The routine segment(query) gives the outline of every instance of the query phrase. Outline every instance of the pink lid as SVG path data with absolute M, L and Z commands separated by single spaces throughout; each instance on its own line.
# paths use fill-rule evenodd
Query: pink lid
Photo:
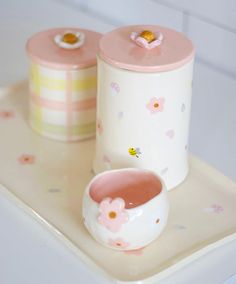
M 116 29 L 104 35 L 99 42 L 99 54 L 102 59 L 107 62 L 120 68 L 142 72 L 159 72 L 173 70 L 189 62 L 194 56 L 195 51 L 192 42 L 183 34 L 174 30 L 154 25 L 137 25 L 135 26 L 127 26 Z M 138 37 L 145 29 L 153 32 L 157 36 L 157 40 L 151 43 L 146 43 L 145 47 L 145 39 Z M 135 33 L 137 35 L 138 41 L 136 39 Z M 148 48 L 152 44 L 151 49 Z M 144 45 L 142 46 L 143 42 L 144 40 Z
M 59 28 L 55 29 L 52 29 L 40 32 L 32 36 L 28 41 L 26 47 L 27 52 L 30 58 L 35 62 L 45 66 L 50 67 L 54 69 L 61 69 L 65 70 L 72 69 L 79 69 L 86 68 L 91 66 L 96 65 L 96 55 L 98 51 L 98 44 L 101 34 L 93 31 L 83 29 L 71 28 Z M 80 47 L 72 49 L 67 49 L 58 45 L 55 41 L 56 36 L 62 37 L 66 32 L 80 33 L 84 38 L 83 44 Z

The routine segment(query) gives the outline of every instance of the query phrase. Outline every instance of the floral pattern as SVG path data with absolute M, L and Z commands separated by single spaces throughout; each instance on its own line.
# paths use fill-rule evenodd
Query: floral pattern
M 204 209 L 204 211 L 210 213 L 214 213 L 218 214 L 223 212 L 224 210 L 222 206 L 217 204 L 213 204 L 212 206 Z
M 183 230 L 187 229 L 184 225 L 180 224 L 176 224 L 175 223 L 174 228 L 178 230 Z
M 113 82 L 110 84 L 111 88 L 114 92 L 112 92 L 112 95 L 116 95 L 115 94 L 120 92 L 120 88 L 118 84 L 119 83 Z
M 99 206 L 99 210 L 100 214 L 98 217 L 98 222 L 114 233 L 119 231 L 120 230 L 122 225 L 127 222 L 129 218 L 128 214 L 125 210 L 125 204 L 124 200 L 120 198 L 116 198 L 112 200 L 111 198 L 106 198 L 104 199 L 103 199 Z
M 154 97 L 152 98 L 151 98 L 149 102 L 146 106 L 148 110 L 149 110 L 151 114 L 155 114 L 159 112 L 162 112 L 164 110 L 164 106 L 165 100 L 163 97 L 159 98 Z
M 0 118 L 4 119 L 8 119 L 14 117 L 14 112 L 13 111 L 3 110 L 5 111 L 0 111 Z
M 60 47 L 66 49 L 75 49 L 80 47 L 84 44 L 85 36 L 83 33 L 71 31 L 67 31 L 63 34 L 59 34 L 54 37 L 54 42 Z
M 175 131 L 172 129 L 168 129 L 170 130 L 166 131 L 166 135 L 169 139 L 173 139 L 175 135 Z
M 158 32 L 153 32 L 147 30 L 140 33 L 134 32 L 132 32 L 130 36 L 131 40 L 141 47 L 145 48 L 149 50 L 154 48 L 158 46 L 162 43 L 163 37 L 162 33 Z
M 103 132 L 103 127 L 102 122 L 99 118 L 97 122 L 97 127 L 99 135 L 101 135 Z
M 125 254 L 130 255 L 134 255 L 139 256 L 143 254 L 143 249 L 145 248 L 140 248 L 138 249 L 132 250 L 128 250 L 124 251 Z
M 181 112 L 184 112 L 186 108 L 185 104 L 183 103 L 181 106 Z
M 103 155 L 102 159 L 105 165 L 108 170 L 111 169 L 111 161 L 107 155 Z
M 35 160 L 35 156 L 27 154 L 25 154 L 21 155 L 18 159 L 19 163 L 23 165 L 32 164 L 34 164 Z
M 121 119 L 123 118 L 124 114 L 124 112 L 123 111 L 119 111 L 118 114 L 118 118 Z
M 127 241 L 126 243 L 122 238 L 118 238 L 114 239 L 109 239 L 108 242 L 109 245 L 114 247 L 119 248 L 125 249 L 126 248 L 130 245 Z

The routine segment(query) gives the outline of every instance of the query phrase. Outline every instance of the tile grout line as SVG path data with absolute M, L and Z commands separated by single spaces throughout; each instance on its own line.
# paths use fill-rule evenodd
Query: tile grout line
M 236 29 L 228 27 L 229 26 L 220 23 L 204 16 L 200 14 L 196 13 L 193 12 L 187 9 L 181 7 L 177 5 L 167 2 L 163 0 L 149 0 L 153 2 L 169 8 L 177 11 L 186 13 L 190 16 L 206 23 L 217 27 L 221 29 L 225 30 L 234 34 L 236 34 Z
M 215 71 L 216 71 L 225 76 L 229 77 L 234 80 L 236 80 L 236 75 L 235 73 L 228 70 L 224 68 L 220 67 L 217 65 L 211 62 L 206 60 L 199 56 L 196 56 L 196 62 L 200 63 Z
M 65 1 L 59 0 L 55 0 L 65 6 L 70 8 L 73 9 L 79 9 L 79 8 L 84 12 L 91 16 L 92 16 L 96 19 L 100 20 L 105 23 L 106 23 L 115 27 L 118 26 L 124 25 L 125 24 L 121 22 L 113 19 L 109 17 L 104 14 L 98 13 L 96 13 L 96 11 L 90 8 L 89 7 L 88 3 L 86 3 L 86 5 L 72 2 L 68 3 L 63 2 Z
M 189 31 L 189 14 L 186 12 L 182 12 L 183 16 L 183 21 L 182 26 L 183 24 L 182 30 L 184 34 L 188 35 Z
M 149 1 L 154 2 L 167 7 L 178 11 L 182 13 L 183 15 L 182 31 L 187 35 L 188 35 L 189 20 L 189 16 L 193 16 L 193 14 L 188 12 L 187 10 L 182 10 L 178 7 L 169 3 L 163 2 L 163 0 L 151 0 Z M 206 60 L 199 56 L 196 56 L 196 61 L 218 72 L 235 80 L 236 80 L 236 74 L 218 66 L 211 62 Z M 102 22 L 107 23 L 114 26 L 120 26 L 124 24 L 124 23 L 117 21 L 115 21 L 108 17 L 99 13 L 100 14 L 96 14 L 95 11 L 88 8 L 88 4 L 87 6 L 87 10 L 85 12 L 89 15 L 93 16 L 98 19 L 104 21 Z M 70 3 L 66 4 L 60 0 L 56 0 L 66 6 L 74 9 L 74 8 L 78 9 L 80 6 L 81 10 L 83 5 L 80 4 Z M 236 33 L 236 31 L 233 31 L 233 33 Z

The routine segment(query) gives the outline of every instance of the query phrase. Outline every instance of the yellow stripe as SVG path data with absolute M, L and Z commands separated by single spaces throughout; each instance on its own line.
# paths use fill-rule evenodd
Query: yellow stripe
M 89 78 L 82 80 L 73 80 L 72 85 L 73 92 L 74 91 L 81 91 L 90 89 L 95 88 L 96 88 L 97 82 L 97 78 L 95 77 L 89 77 Z
M 64 91 L 66 88 L 66 80 L 64 79 L 57 79 L 44 76 L 41 75 L 38 79 L 38 77 L 35 78 L 35 72 L 33 72 L 33 82 L 38 83 L 37 80 L 39 80 L 40 85 L 45 88 L 49 90 L 62 91 Z M 82 80 L 81 79 L 73 80 L 72 85 L 72 91 L 77 92 L 79 91 L 83 91 L 91 89 L 96 88 L 97 82 L 97 81 L 96 77 L 90 77 Z

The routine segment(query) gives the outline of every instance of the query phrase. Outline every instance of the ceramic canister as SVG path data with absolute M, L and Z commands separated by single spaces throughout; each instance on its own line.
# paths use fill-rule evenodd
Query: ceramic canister
M 96 94 L 97 76 L 96 55 L 98 48 L 98 42 L 101 36 L 99 33 L 83 29 L 71 28 L 58 28 L 40 32 L 32 36 L 27 43 L 27 52 L 30 59 L 30 124 L 35 131 L 44 136 L 63 141 L 75 141 L 94 136 L 96 127 Z
M 163 178 L 168 190 L 173 188 L 183 181 L 188 172 L 188 135 L 192 87 L 192 75 L 194 56 L 194 48 L 190 40 L 181 33 L 168 28 L 157 26 L 143 26 L 139 25 L 119 28 L 108 33 L 102 37 L 99 44 L 98 67 L 97 129 L 96 142 L 96 153 L 93 166 L 96 173 L 111 169 L 125 167 L 135 167 L 148 169 L 154 171 Z

